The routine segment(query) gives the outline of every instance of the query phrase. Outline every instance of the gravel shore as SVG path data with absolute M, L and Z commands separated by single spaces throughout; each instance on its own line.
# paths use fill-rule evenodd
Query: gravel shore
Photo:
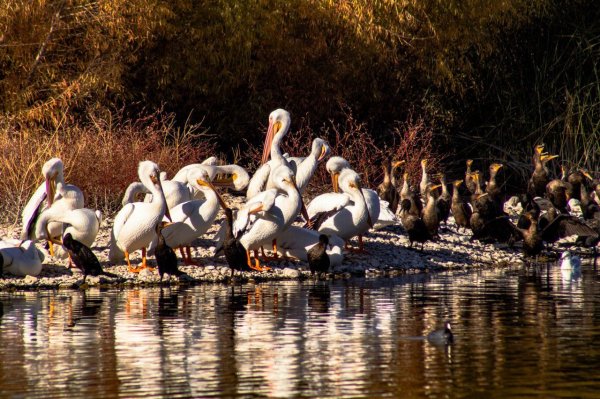
M 477 241 L 469 242 L 470 232 L 458 232 L 451 216 L 447 226 L 440 227 L 440 238 L 435 242 L 426 243 L 423 251 L 409 248 L 409 242 L 400 223 L 375 231 L 370 231 L 364 238 L 366 253 L 362 254 L 346 252 L 342 265 L 335 267 L 325 278 L 344 278 L 352 275 L 375 276 L 392 276 L 401 274 L 454 269 L 465 269 L 519 264 L 524 262 L 519 244 L 513 248 L 500 245 L 483 244 Z M 108 253 L 110 234 L 113 218 L 103 220 L 99 233 L 92 248 L 106 271 L 116 274 L 118 278 L 88 276 L 84 286 L 81 271 L 67 268 L 67 260 L 53 259 L 47 252 L 42 271 L 38 276 L 16 277 L 6 274 L 0 280 L 0 290 L 75 288 L 84 288 L 88 286 L 138 286 L 160 284 L 157 271 L 144 270 L 138 274 L 128 272 L 126 264 L 112 265 L 108 263 Z M 192 284 L 202 282 L 229 282 L 231 273 L 223 256 L 213 256 L 215 248 L 213 237 L 224 217 L 221 211 L 213 226 L 205 236 L 195 241 L 192 251 L 192 257 L 203 266 L 185 266 L 181 262 L 179 268 L 187 274 L 179 278 L 166 275 L 163 284 Z M 272 270 L 265 272 L 236 272 L 235 280 L 269 280 L 311 278 L 306 262 L 291 260 L 277 262 L 265 262 Z M 18 238 L 21 226 L 1 226 L 0 234 L 1 239 Z M 141 263 L 141 250 L 131 255 L 132 264 Z M 238 198 L 226 195 L 226 201 L 234 206 L 242 201 Z M 150 266 L 154 264 L 154 259 L 149 257 Z M 37 248 L 42 248 L 41 242 Z

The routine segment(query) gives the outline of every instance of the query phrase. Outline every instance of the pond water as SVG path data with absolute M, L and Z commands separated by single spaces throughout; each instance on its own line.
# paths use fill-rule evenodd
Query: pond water
M 504 269 L 415 275 L 392 278 L 291 282 L 272 282 L 238 285 L 202 285 L 194 287 L 0 293 L 0 397 L 22 398 L 44 397 L 315 397 L 600 397 L 600 287 L 598 273 L 592 265 L 584 265 L 580 274 L 563 275 L 556 264 Z M 445 322 L 450 321 L 455 338 L 452 345 L 432 344 L 422 337 Z

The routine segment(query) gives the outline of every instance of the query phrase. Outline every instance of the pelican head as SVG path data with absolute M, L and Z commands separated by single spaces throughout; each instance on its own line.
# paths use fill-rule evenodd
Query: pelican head
M 203 168 L 199 168 L 191 172 L 189 176 L 194 187 L 202 191 L 206 191 L 209 190 L 215 193 L 220 206 L 224 209 L 228 207 L 216 189 L 211 180 L 212 180 L 210 174 Z
M 149 160 L 145 160 L 140 162 L 138 168 L 138 176 L 143 185 L 150 190 L 151 186 L 155 190 L 159 192 L 164 196 L 164 194 L 160 178 L 160 170 L 159 166 L 155 163 Z M 168 206 L 166 206 L 165 215 L 170 221 L 171 219 L 170 213 L 168 207 Z
M 326 166 L 326 170 L 331 174 L 332 184 L 334 192 L 339 192 L 339 175 L 343 169 L 349 169 L 350 165 L 347 160 L 339 156 L 333 156 L 327 161 Z
M 60 158 L 52 158 L 45 163 L 42 167 L 42 173 L 45 179 L 47 202 L 48 200 L 48 206 L 52 205 L 55 195 L 56 185 L 58 181 L 62 182 L 64 179 L 63 173 L 64 169 L 64 164 Z
M 318 162 L 322 161 L 330 152 L 330 147 L 328 143 L 324 140 L 320 138 L 316 138 L 313 140 L 311 154 L 315 154 L 315 156 Z
M 262 164 L 268 162 L 272 145 L 275 138 L 278 138 L 277 143 L 288 133 L 291 120 L 289 112 L 283 109 L 275 109 L 269 116 L 269 124 L 263 150 Z
M 358 192 L 362 198 L 364 204 L 366 208 L 367 206 L 366 201 L 364 194 L 362 190 L 362 184 L 360 176 L 354 170 L 350 169 L 345 169 L 340 173 L 339 180 L 340 186 L 344 192 L 348 193 L 353 192 Z M 370 227 L 373 227 L 373 223 L 369 212 L 367 207 L 367 223 L 368 223 Z

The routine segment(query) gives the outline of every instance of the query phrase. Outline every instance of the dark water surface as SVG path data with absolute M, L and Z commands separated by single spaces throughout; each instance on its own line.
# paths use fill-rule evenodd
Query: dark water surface
M 28 292 L 0 293 L 0 398 L 9 397 L 291 397 L 600 397 L 600 287 L 598 273 L 591 265 L 584 265 L 581 275 L 563 276 L 556 264 L 545 267 L 408 276 L 392 279 L 360 279 L 326 282 L 273 282 L 232 286 L 204 285 L 187 288 Z M 456 335 L 453 345 L 434 345 L 421 337 L 449 320 Z

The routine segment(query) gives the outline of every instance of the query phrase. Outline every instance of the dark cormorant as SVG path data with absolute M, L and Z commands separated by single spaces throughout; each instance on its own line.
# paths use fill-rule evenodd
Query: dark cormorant
M 71 260 L 75 265 L 75 266 L 83 271 L 84 276 L 83 281 L 85 282 L 87 275 L 97 276 L 100 275 L 104 275 L 112 277 L 117 277 L 114 274 L 103 271 L 102 266 L 95 255 L 90 248 L 72 237 L 71 233 L 68 233 L 63 236 L 62 243 L 63 247 L 67 250 Z
M 327 235 L 321 234 L 319 237 L 319 242 L 310 248 L 307 253 L 307 257 L 310 270 L 312 274 L 317 273 L 324 273 L 328 271 L 330 266 L 330 260 L 326 250 L 329 243 L 329 239 Z
M 403 178 L 404 180 L 401 192 L 400 193 L 400 201 L 409 200 L 410 204 L 410 208 L 409 213 L 416 217 L 420 218 L 421 216 L 423 205 L 420 197 L 418 193 L 410 189 L 408 178 L 408 173 L 404 173 Z
M 389 209 L 395 214 L 400 200 L 400 196 L 396 188 L 392 183 L 393 166 L 389 160 L 385 160 L 382 165 L 384 173 L 384 179 L 382 183 L 378 186 L 377 192 L 380 198 L 385 201 L 389 202 Z
M 470 220 L 472 213 L 472 209 L 465 200 L 460 194 L 459 189 L 460 186 L 463 181 L 461 180 L 457 180 L 453 182 L 453 191 L 451 203 L 451 210 L 454 217 L 455 222 L 459 228 L 470 228 Z
M 475 182 L 474 181 L 473 177 L 473 173 L 471 170 L 471 168 L 473 161 L 472 159 L 468 159 L 466 162 L 466 166 L 465 179 L 464 178 L 465 185 L 470 193 L 470 194 L 474 194 L 476 190 Z
M 440 173 L 439 176 L 442 192 L 440 196 L 437 200 L 436 207 L 437 205 L 440 222 L 443 222 L 445 226 L 450 213 L 452 199 L 452 195 L 448 192 L 447 184 L 444 173 Z
M 426 197 L 427 201 L 424 209 L 422 218 L 429 233 L 433 237 L 437 237 L 440 221 L 440 214 L 439 209 L 437 206 L 437 200 L 435 190 L 440 186 L 429 183 L 426 192 Z
M 224 210 L 226 218 L 226 233 L 223 245 L 223 249 L 227 263 L 231 269 L 231 277 L 234 277 L 234 270 L 243 271 L 251 271 L 248 255 L 246 249 L 233 234 L 233 216 L 232 209 L 225 206 Z
M 166 244 L 162 231 L 164 227 L 168 226 L 171 223 L 165 222 L 161 222 L 156 225 L 156 231 L 158 239 L 155 251 L 155 257 L 161 282 L 165 273 L 171 275 L 180 276 L 186 274 L 177 268 L 178 262 L 177 257 L 173 249 Z
M 535 164 L 535 168 L 533 173 L 528 183 L 528 194 L 533 197 L 539 197 L 543 196 L 546 191 L 546 186 L 550 181 L 548 168 L 545 165 L 548 161 L 558 157 L 558 155 L 539 154 L 538 158 L 534 156 Z
M 423 250 L 423 245 L 425 241 L 432 240 L 432 237 L 429 233 L 425 224 L 422 219 L 410 213 L 411 205 L 411 201 L 407 199 L 401 200 L 401 220 L 404 228 L 407 232 L 411 247 L 415 241 L 421 243 L 421 250 Z
M 435 330 L 429 333 L 426 338 L 430 342 L 434 344 L 451 344 L 454 338 L 453 334 L 451 330 L 450 322 L 446 322 L 444 328 Z

